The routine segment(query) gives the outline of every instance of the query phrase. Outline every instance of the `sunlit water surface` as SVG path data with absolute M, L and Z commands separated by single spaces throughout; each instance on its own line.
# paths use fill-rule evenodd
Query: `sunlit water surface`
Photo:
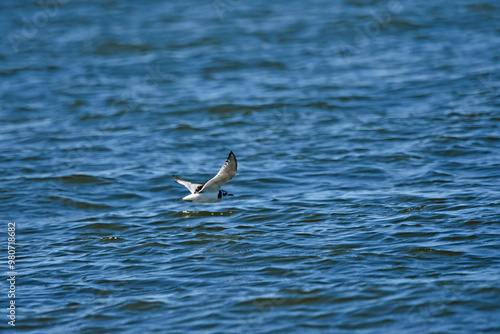
M 53 7 L 32 1 L 1 1 L 0 95 L 1 218 L 7 231 L 7 222 L 16 221 L 16 330 L 34 333 L 500 333 L 500 111 L 500 5 L 495 1 L 237 1 L 149 1 L 143 4 L 119 1 L 56 1 Z M 236 196 L 214 205 L 176 201 L 189 193 L 172 179 L 171 173 L 200 183 L 215 175 L 231 149 L 239 159 L 238 175 L 223 188 Z M 3 291 L 0 328 L 7 329 L 6 296 Z

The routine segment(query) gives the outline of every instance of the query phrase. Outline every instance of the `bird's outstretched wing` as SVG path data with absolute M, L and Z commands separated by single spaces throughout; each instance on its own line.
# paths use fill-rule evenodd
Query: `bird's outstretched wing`
M 198 189 L 198 191 L 202 189 L 203 185 L 198 183 L 195 183 L 188 181 L 180 179 L 178 176 L 174 175 L 172 175 L 176 182 L 177 182 L 183 185 L 188 188 L 191 193 L 194 194 Z
M 204 184 L 202 188 L 195 193 L 208 192 L 218 192 L 221 186 L 230 180 L 236 175 L 237 169 L 237 161 L 235 156 L 232 151 L 231 151 L 226 161 L 219 171 L 214 177 Z

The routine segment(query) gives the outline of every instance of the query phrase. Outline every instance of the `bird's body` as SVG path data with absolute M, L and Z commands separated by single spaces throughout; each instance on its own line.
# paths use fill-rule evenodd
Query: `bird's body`
M 207 192 L 195 194 L 191 194 L 182 198 L 182 200 L 187 201 L 203 203 L 210 203 L 217 202 L 221 200 L 222 200 L 223 194 L 221 190 L 217 191 L 219 192 Z M 226 195 L 227 197 L 227 192 Z
M 195 183 L 181 179 L 175 175 L 172 175 L 176 181 L 189 189 L 191 194 L 181 199 L 185 201 L 204 203 L 210 203 L 217 202 L 228 196 L 233 196 L 225 191 L 220 189 L 221 186 L 233 178 L 237 171 L 237 159 L 231 151 L 226 161 L 218 173 L 211 179 L 204 184 Z

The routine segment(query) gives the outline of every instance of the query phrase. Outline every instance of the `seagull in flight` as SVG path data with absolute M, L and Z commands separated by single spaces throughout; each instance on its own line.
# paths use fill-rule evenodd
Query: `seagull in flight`
M 172 175 L 175 181 L 183 185 L 188 188 L 191 194 L 182 198 L 182 200 L 192 202 L 207 203 L 220 202 L 225 196 L 234 196 L 219 188 L 229 181 L 236 175 L 237 169 L 237 161 L 235 156 L 231 150 L 226 161 L 217 174 L 211 179 L 204 184 L 195 183 L 181 179 L 177 175 Z

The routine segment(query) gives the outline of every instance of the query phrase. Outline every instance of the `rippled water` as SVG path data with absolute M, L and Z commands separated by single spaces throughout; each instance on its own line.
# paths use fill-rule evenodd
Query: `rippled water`
M 6 232 L 8 221 L 16 221 L 16 330 L 36 333 L 499 333 L 500 289 L 500 93 L 500 5 L 495 1 L 272 1 L 148 1 L 146 5 L 127 1 L 1 1 L 0 95 L 1 212 Z M 200 204 L 177 201 L 188 192 L 170 177 L 173 173 L 202 183 L 218 171 L 231 149 L 240 162 L 237 176 L 223 188 L 236 196 L 215 204 Z M 4 296 L 1 329 L 8 329 Z

